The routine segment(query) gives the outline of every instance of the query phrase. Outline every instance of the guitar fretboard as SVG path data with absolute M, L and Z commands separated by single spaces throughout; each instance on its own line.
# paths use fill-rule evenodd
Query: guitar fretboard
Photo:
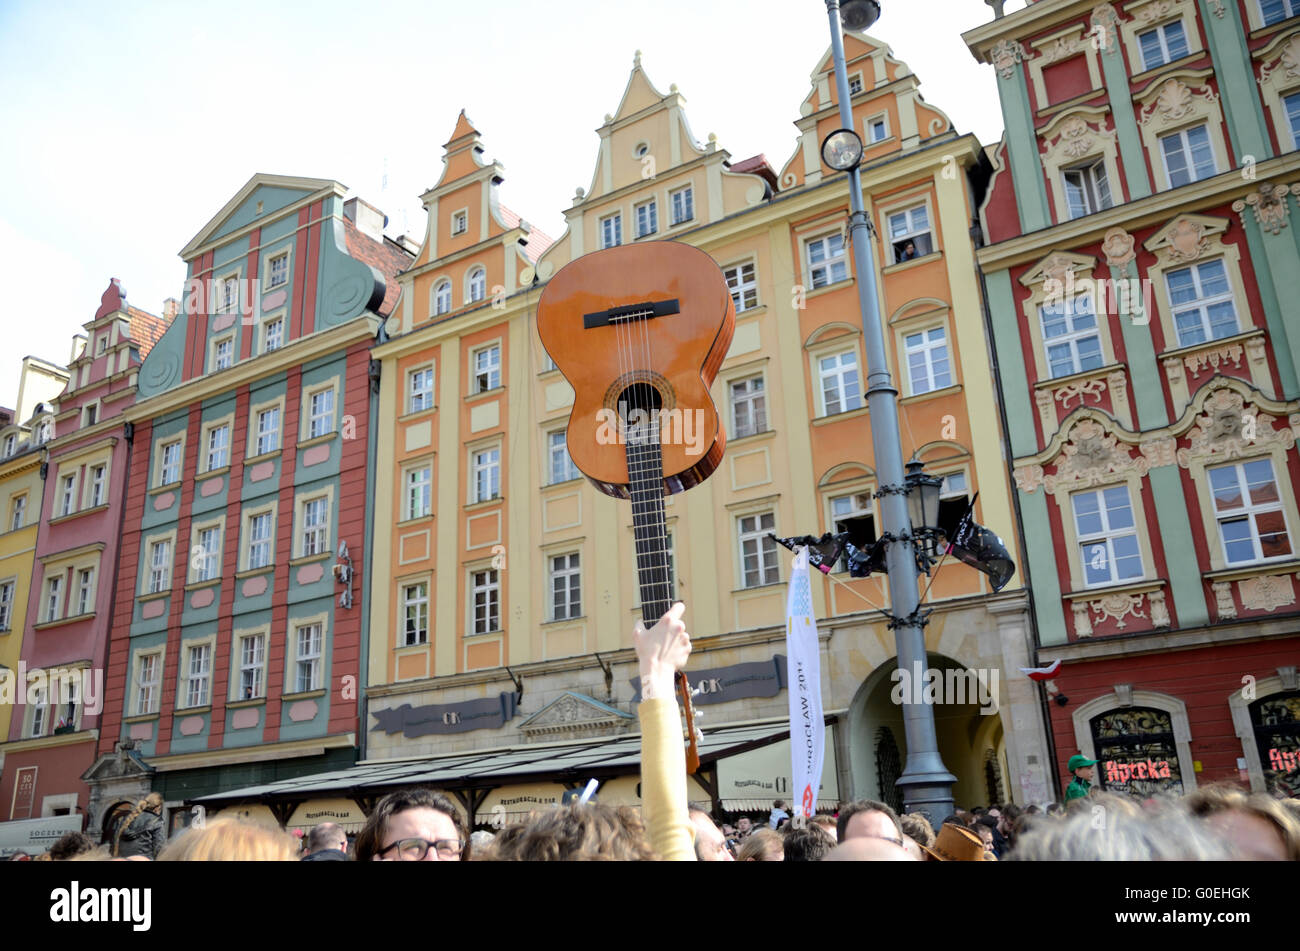
M 652 422 L 634 429 L 629 427 L 626 449 L 639 587 L 644 625 L 649 628 L 665 614 L 674 600 L 674 582 L 669 569 L 669 552 L 664 509 L 663 464 L 657 414 L 652 414 Z

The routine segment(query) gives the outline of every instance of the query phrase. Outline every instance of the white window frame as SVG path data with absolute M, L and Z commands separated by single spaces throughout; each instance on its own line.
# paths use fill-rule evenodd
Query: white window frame
M 337 430 L 338 403 L 337 396 L 337 387 L 334 381 L 310 387 L 303 395 L 303 420 L 304 426 L 303 441 L 326 437 L 334 434 Z M 327 408 L 316 405 L 319 398 L 323 404 L 328 404 Z
M 43 580 L 41 609 L 43 622 L 48 623 L 58 620 L 64 615 L 64 594 L 63 590 L 64 572 L 60 570 L 47 576 Z
M 191 583 L 203 583 L 220 579 L 222 574 L 224 531 L 224 523 L 221 519 L 197 524 L 192 527 L 192 542 L 189 559 Z M 201 552 L 202 560 L 199 567 L 194 567 L 196 552 Z
M 916 204 L 901 208 L 884 211 L 888 245 L 892 256 L 891 264 L 904 263 L 895 246 L 910 241 L 915 245 L 922 236 L 929 239 L 929 250 L 923 252 L 918 246 L 915 258 L 906 260 L 916 260 L 937 252 L 934 226 L 928 203 L 923 201 Z M 895 218 L 903 220 L 906 230 L 898 232 L 894 231 Z M 916 221 L 917 211 L 925 217 L 925 227 L 919 226 Z
M 889 117 L 886 111 L 867 118 L 864 122 L 864 143 L 869 146 L 886 141 L 891 137 L 889 126 Z M 874 127 L 879 124 L 883 127 L 881 136 L 876 136 Z
M 450 220 L 450 233 L 453 238 L 468 233 L 468 208 L 463 208 L 452 213 Z
M 331 531 L 332 527 L 331 510 L 332 496 L 328 493 L 303 496 L 298 500 L 299 530 L 297 541 L 299 549 L 299 557 L 314 557 L 331 552 Z
M 1281 96 L 1281 112 L 1288 125 L 1292 143 L 1292 150 L 1300 150 L 1300 90 Z M 1294 113 L 1291 107 L 1292 102 L 1295 106 Z
M 735 516 L 740 588 L 747 589 L 780 583 L 780 562 L 775 543 L 765 536 L 775 530 L 775 513 L 771 509 Z M 747 546 L 753 544 L 752 554 L 757 557 L 756 578 L 751 582 L 746 566 Z M 753 528 L 746 530 L 746 522 L 753 520 Z M 764 520 L 770 520 L 771 525 L 764 525 Z
M 273 254 L 267 258 L 266 273 L 267 277 L 265 286 L 267 290 L 288 286 L 290 279 L 290 251 L 286 250 Z M 279 280 L 277 281 L 276 264 L 281 261 L 285 263 Z
M 1114 207 L 1114 199 L 1106 169 L 1106 159 L 1102 157 L 1061 170 L 1063 192 L 1067 206 L 1066 210 L 1071 220 L 1093 214 Z M 1083 199 L 1083 208 L 1077 209 L 1071 201 L 1071 187 L 1075 187 L 1081 192 Z M 1071 182 L 1071 176 L 1077 176 L 1077 182 Z
M 161 683 L 164 655 L 162 650 L 139 651 L 135 656 L 135 662 L 133 666 L 133 707 L 135 716 L 155 715 L 159 712 L 161 696 Z M 148 664 L 153 670 L 146 670 L 146 662 L 153 662 Z M 150 673 L 149 679 L 145 679 L 146 672 Z
M 450 313 L 453 306 L 452 281 L 444 277 L 435 282 L 432 291 L 432 316 L 438 316 Z
M 848 349 L 824 352 L 814 355 L 817 373 L 817 396 L 821 416 L 831 416 L 859 409 L 866 405 L 862 393 L 861 363 L 857 346 Z M 851 397 L 844 377 L 850 368 L 844 365 L 844 356 L 852 356 L 852 369 L 857 379 L 857 396 Z M 827 399 L 827 383 L 833 379 L 835 383 L 839 406 L 832 412 Z M 822 366 L 823 361 L 834 358 L 838 361 L 837 366 L 830 370 Z M 845 405 L 856 399 L 856 405 Z
M 581 477 L 581 473 L 574 463 L 567 449 L 567 430 L 561 429 L 547 432 L 548 484 L 553 485 L 573 480 Z M 559 437 L 558 444 L 555 437 Z
M 1144 561 L 1139 510 L 1134 504 L 1130 488 L 1126 482 L 1070 493 L 1069 515 L 1073 520 L 1076 554 L 1079 560 L 1080 578 L 1085 588 L 1091 589 L 1136 582 L 1146 577 L 1147 567 Z M 1138 574 L 1126 577 L 1118 577 L 1115 544 L 1118 539 L 1132 537 L 1137 552 L 1138 560 Z M 1106 492 L 1122 489 L 1133 523 L 1129 528 L 1114 528 L 1110 525 L 1112 509 L 1106 504 Z M 1078 500 L 1085 497 L 1095 497 L 1098 505 L 1097 514 L 1101 523 L 1101 531 L 1086 533 L 1081 530 Z M 1093 565 L 1086 555 L 1086 549 L 1098 545 L 1104 545 L 1105 551 L 1103 556 L 1107 578 L 1100 581 L 1088 581 L 1088 571 Z
M 731 294 L 736 314 L 759 307 L 759 303 L 756 263 L 751 260 L 732 265 L 723 269 L 723 274 Z
M 501 445 L 475 447 L 470 452 L 470 472 L 471 504 L 496 500 L 500 498 L 501 476 Z M 487 483 L 483 485 L 483 477 L 487 477 Z M 494 454 L 494 459 L 485 458 Z
M 429 586 L 426 580 L 401 582 L 402 635 L 401 647 L 411 647 L 429 644 Z
M 601 250 L 621 245 L 622 239 L 621 211 L 600 218 L 598 226 L 601 242 Z
M 1264 8 L 1264 0 L 1258 0 L 1259 13 L 1260 23 L 1264 26 L 1270 26 L 1274 24 L 1279 23 L 1286 19 L 1300 14 L 1300 0 L 1277 0 L 1282 4 L 1284 16 L 1280 19 L 1272 21 L 1271 23 L 1267 20 Z
M 233 666 L 237 675 L 232 684 L 233 692 L 231 700 L 235 702 L 265 699 L 266 691 L 267 646 L 270 632 L 266 629 L 251 631 L 238 631 L 233 639 L 235 655 Z M 247 674 L 251 674 L 251 692 L 245 682 Z
M 848 249 L 842 232 L 834 231 L 804 240 L 804 253 L 810 289 L 814 290 L 834 285 L 849 280 Z M 814 247 L 824 247 L 824 257 L 819 261 L 814 261 L 813 254 Z M 832 254 L 831 247 L 832 239 L 839 239 L 839 251 Z M 837 267 L 841 273 L 836 277 Z
M 265 354 L 281 349 L 285 344 L 285 336 L 286 318 L 283 311 L 269 316 L 263 321 L 262 330 L 261 353 Z M 272 328 L 279 328 L 273 342 Z
M 850 96 L 854 96 L 862 92 L 865 88 L 862 73 L 858 72 L 848 76 L 848 85 Z M 857 85 L 857 89 L 853 89 L 855 81 Z
M 501 623 L 501 595 L 500 575 L 498 569 L 484 568 L 472 570 L 469 577 L 471 596 L 469 600 L 471 636 L 498 633 L 502 630 Z M 479 596 L 482 595 L 484 614 L 482 628 L 480 630 L 479 611 Z M 495 605 L 495 625 L 493 618 L 493 609 Z
M 299 694 L 320 690 L 324 680 L 324 652 L 326 633 L 325 619 L 322 617 L 307 619 L 296 619 L 291 623 L 291 646 L 293 662 L 289 670 L 291 681 L 288 692 L 292 694 Z M 309 641 L 309 647 L 314 647 L 315 651 L 303 651 L 302 646 L 302 633 L 315 629 L 314 644 Z M 304 663 L 311 663 L 311 674 L 308 684 L 304 687 L 302 681 L 303 667 Z
M 402 474 L 402 493 L 403 521 L 427 517 L 432 514 L 432 482 L 433 464 L 429 460 L 406 467 Z
M 829 525 L 832 531 L 839 531 L 838 523 L 869 515 L 873 520 L 872 525 L 878 539 L 880 534 L 880 517 L 870 487 L 828 497 Z M 841 573 L 848 572 L 848 556 L 841 556 L 834 568 Z M 849 507 L 841 512 L 836 512 L 836 503 L 846 499 L 849 501 Z M 858 504 L 862 498 L 866 498 L 867 508 L 863 508 Z
M 245 512 L 244 524 L 245 540 L 243 556 L 244 571 L 253 571 L 273 567 L 275 563 L 277 513 L 274 505 Z M 265 527 L 264 537 L 259 537 L 258 530 L 259 524 Z M 259 554 L 264 553 L 264 557 L 255 557 L 255 552 Z
M 671 219 L 671 225 L 675 226 L 695 220 L 695 211 L 693 195 L 693 184 L 689 184 L 669 191 L 668 195 Z
M 227 417 L 221 420 L 214 420 L 204 425 L 201 430 L 203 467 L 200 474 L 222 470 L 229 467 L 231 460 L 231 434 L 233 430 L 233 417 Z M 219 441 L 215 438 L 219 432 L 223 434 Z
M 159 444 L 158 466 L 156 487 L 180 483 L 183 472 L 184 439 L 178 438 Z M 175 471 L 175 479 L 167 479 L 168 471 L 167 451 L 172 448 L 176 448 Z
M 1039 329 L 1043 345 L 1044 365 L 1050 380 L 1098 368 L 1105 365 L 1105 351 L 1099 319 L 1095 312 L 1095 303 L 1091 296 L 1082 293 L 1059 303 L 1064 307 L 1067 330 L 1064 334 L 1048 337 L 1046 330 L 1045 312 L 1048 306 L 1045 302 L 1038 305 Z M 1069 345 L 1071 362 L 1070 369 L 1064 373 L 1054 374 L 1052 368 L 1051 347 Z M 1096 367 L 1084 367 L 1078 344 L 1090 337 L 1097 338 L 1097 354 L 1100 361 Z M 1093 326 L 1075 330 L 1075 320 L 1080 314 L 1077 308 L 1082 301 L 1087 301 L 1088 312 L 1093 318 Z
M 470 357 L 473 386 L 472 394 L 484 393 L 501 387 L 501 344 L 497 342 L 490 345 L 477 348 L 471 351 Z M 484 368 L 480 370 L 480 355 L 494 355 L 494 358 L 489 359 Z M 487 376 L 486 385 L 479 379 L 485 372 Z
M 487 298 L 486 269 L 481 264 L 470 269 L 466 276 L 466 291 L 465 298 L 467 304 L 483 301 Z
M 15 434 L 10 434 L 5 437 L 4 444 L 3 457 L 8 458 L 12 456 L 16 447 L 17 438 Z
M 34 700 L 27 704 L 26 729 L 24 734 L 25 738 L 39 738 L 45 736 L 49 725 L 49 691 L 48 686 L 33 686 L 31 690 Z
M 77 583 L 77 613 L 69 616 L 81 617 L 94 613 L 97 590 L 96 578 L 98 573 L 95 567 L 83 567 L 79 566 L 74 569 Z
M 1295 559 L 1294 529 L 1288 518 L 1283 494 L 1289 487 L 1288 483 L 1279 481 L 1277 465 L 1272 457 L 1257 457 L 1237 461 L 1227 465 L 1207 467 L 1205 471 L 1206 486 L 1210 510 L 1216 526 L 1224 565 L 1231 568 Z M 1274 512 L 1280 512 L 1290 551 L 1279 555 L 1263 556 L 1256 516 Z M 1277 502 L 1257 504 L 1250 501 L 1248 488 L 1245 484 L 1245 466 L 1255 462 L 1267 463 L 1278 498 Z M 1223 522 L 1240 520 L 1244 517 L 1248 524 L 1254 557 L 1249 560 L 1229 561 L 1227 543 L 1223 531 Z M 1219 510 L 1216 504 L 1211 472 L 1234 470 L 1243 503 L 1240 507 L 1224 512 Z
M 1177 347 L 1186 347 L 1221 339 L 1241 332 L 1241 322 L 1228 261 L 1223 258 L 1214 258 L 1193 262 L 1186 266 L 1168 269 L 1163 272 L 1170 309 L 1170 316 L 1177 339 Z M 1208 312 L 1210 306 L 1227 301 L 1231 304 L 1234 318 L 1234 327 L 1229 333 L 1214 336 Z M 1184 271 L 1190 272 L 1197 297 L 1191 304 L 1175 305 L 1173 298 L 1173 289 L 1169 278 Z M 1217 263 L 1222 270 L 1224 281 L 1227 285 L 1227 292 L 1210 297 L 1204 297 L 1201 267 Z M 1205 339 L 1199 341 L 1185 341 L 1178 323 L 1178 316 L 1196 309 L 1200 318 L 1200 327 Z
M 434 408 L 434 371 L 432 363 L 410 370 L 407 374 L 407 413 L 412 414 L 429 410 Z M 427 385 L 423 382 L 427 378 Z
M 181 675 L 181 685 L 177 699 L 177 709 L 200 709 L 210 706 L 211 700 L 213 644 L 211 640 L 195 642 L 187 642 L 183 644 L 184 654 Z
M 213 339 L 212 344 L 210 364 L 210 372 L 217 372 L 233 368 L 235 361 L 235 335 L 231 333 Z M 224 346 L 228 348 L 223 362 L 222 350 Z
M 92 463 L 86 467 L 85 508 L 96 508 L 106 503 L 106 497 L 109 475 L 109 469 L 107 460 Z
M 14 602 L 16 587 L 16 578 L 11 578 L 0 582 L 0 632 L 12 630 Z
M 253 444 L 251 457 L 259 457 L 282 449 L 283 431 L 283 413 L 281 404 L 277 402 L 253 408 Z M 274 426 L 264 425 L 269 417 L 273 420 Z
M 9 531 L 18 531 L 26 525 L 26 507 L 28 497 L 26 493 L 18 493 L 11 498 L 9 516 Z
M 636 226 L 636 237 L 640 238 L 655 235 L 658 231 L 657 200 L 653 197 L 645 201 L 633 205 L 633 215 Z M 648 215 L 642 216 L 644 211 L 648 211 Z M 643 223 L 643 217 L 649 220 Z
M 917 396 L 954 386 L 953 362 L 948 343 L 946 324 L 938 324 L 901 333 L 909 395 Z M 918 386 L 911 358 L 918 353 L 923 359 L 924 381 L 922 386 Z M 946 381 L 941 379 L 936 369 L 937 360 L 935 353 L 939 350 L 943 350 L 943 360 L 947 363 Z M 937 342 L 930 338 L 936 331 L 941 335 Z M 912 338 L 920 337 L 919 342 L 912 344 Z
M 1202 123 L 1159 135 L 1157 139 L 1158 148 L 1162 161 L 1166 181 L 1171 189 L 1211 178 L 1219 173 L 1219 162 L 1214 147 L 1214 138 L 1211 134 L 1208 123 Z M 1188 136 L 1190 132 L 1197 129 L 1204 130 L 1213 166 L 1212 170 L 1206 175 L 1196 176 L 1196 168 L 1192 160 L 1192 148 Z M 1194 176 L 1186 182 L 1175 184 L 1169 167 L 1169 158 L 1164 143 L 1174 138 L 1178 139 L 1181 151 L 1185 159 L 1188 172 Z
M 755 435 L 768 431 L 769 423 L 766 402 L 767 391 L 764 373 L 758 373 L 727 380 L 727 391 L 731 412 L 731 438 L 742 438 L 746 436 Z M 746 420 L 742 422 L 741 407 L 745 407 Z M 737 387 L 744 387 L 743 392 L 737 393 Z
M 170 590 L 173 561 L 172 537 L 149 539 L 149 555 L 146 594 L 158 594 Z
M 60 504 L 58 518 L 76 513 L 78 472 L 75 471 L 71 473 L 60 473 Z
M 576 551 L 547 555 L 547 570 L 548 584 L 547 589 L 548 621 L 570 621 L 582 617 L 581 553 Z
M 1160 67 L 1189 55 L 1191 48 L 1187 35 L 1187 28 L 1180 16 L 1179 17 L 1138 32 L 1135 37 L 1135 44 L 1142 59 L 1142 72 Z M 1182 31 L 1183 39 L 1183 44 L 1186 50 L 1183 54 L 1177 57 L 1173 56 L 1168 39 L 1168 28 L 1176 26 Z M 1144 37 L 1155 33 L 1159 43 L 1160 57 L 1158 61 L 1148 61 L 1146 49 L 1142 41 Z
M 217 305 L 213 313 L 220 314 L 236 314 L 240 312 L 240 271 L 237 270 L 217 278 Z

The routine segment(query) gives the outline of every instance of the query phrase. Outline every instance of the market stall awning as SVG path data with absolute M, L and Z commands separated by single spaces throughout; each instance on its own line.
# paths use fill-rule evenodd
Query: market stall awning
M 626 735 L 554 744 L 517 746 L 413 760 L 361 764 L 348 769 L 309 775 L 212 794 L 191 801 L 217 807 L 252 801 L 304 800 L 331 795 L 380 795 L 395 788 L 417 785 L 456 789 L 485 789 L 515 783 L 544 780 L 582 782 L 590 778 L 638 773 L 640 761 L 640 734 Z M 700 750 L 701 765 L 706 768 L 723 759 L 789 738 L 788 720 L 773 721 L 705 729 Z

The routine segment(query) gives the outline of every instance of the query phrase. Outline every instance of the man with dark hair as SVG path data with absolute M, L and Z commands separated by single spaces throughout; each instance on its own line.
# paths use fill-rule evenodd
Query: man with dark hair
M 837 842 L 843 843 L 854 837 L 869 837 L 880 838 L 892 841 L 901 846 L 903 838 L 903 830 L 897 814 L 889 805 L 874 800 L 860 799 L 848 804 L 839 811 L 837 823 Z
M 80 832 L 68 832 L 61 837 L 49 848 L 51 860 L 59 861 L 71 859 L 76 856 L 93 850 L 95 846 L 91 839 Z
M 302 861 L 347 861 L 347 837 L 339 825 L 327 822 L 313 827 L 307 838 L 308 854 L 303 856 Z
M 445 794 L 420 788 L 391 792 L 380 799 L 355 842 L 357 860 L 452 861 L 469 860 L 471 847 L 467 826 L 459 810 Z
M 810 823 L 801 827 L 787 829 L 784 838 L 784 861 L 796 861 L 813 862 L 822 861 L 824 857 L 835 845 L 829 836 L 814 824 Z
M 692 806 L 689 810 L 689 818 L 696 831 L 694 847 L 698 861 L 734 861 L 735 859 L 728 848 L 726 840 L 708 813 L 702 809 Z

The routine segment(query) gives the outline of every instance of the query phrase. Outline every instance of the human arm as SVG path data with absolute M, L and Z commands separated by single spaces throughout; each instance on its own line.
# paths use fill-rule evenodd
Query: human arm
M 690 640 L 681 619 L 685 606 L 679 602 L 648 631 L 639 621 L 633 635 L 640 667 L 642 701 L 637 710 L 641 726 L 643 811 L 648 838 L 653 849 L 664 860 L 695 861 L 694 832 L 688 814 L 686 767 L 681 721 L 674 691 L 676 671 L 684 665 L 690 653 Z

